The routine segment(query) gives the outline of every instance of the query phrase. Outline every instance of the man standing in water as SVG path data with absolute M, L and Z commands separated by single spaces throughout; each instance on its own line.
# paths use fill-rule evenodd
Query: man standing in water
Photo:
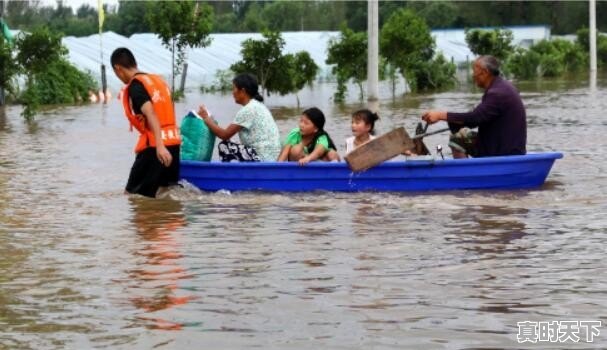
M 135 150 L 136 158 L 133 164 L 126 187 L 126 192 L 139 194 L 149 197 L 155 197 L 159 189 L 177 183 L 179 176 L 180 145 L 181 141 L 175 118 L 174 107 L 169 87 L 160 76 L 139 72 L 135 58 L 131 51 L 126 48 L 118 48 L 111 54 L 111 65 L 117 77 L 126 84 L 122 91 L 121 96 L 125 113 L 131 125 L 131 129 L 136 128 L 140 134 Z
M 454 158 L 464 158 L 468 156 L 479 157 L 511 155 L 526 155 L 526 134 L 527 128 L 525 108 L 518 92 L 512 84 L 500 77 L 499 62 L 494 56 L 481 56 L 473 62 L 473 79 L 477 86 L 485 90 L 481 102 L 472 112 L 460 113 L 432 110 L 425 112 L 422 119 L 431 124 L 441 120 L 447 121 L 452 132 L 449 144 L 452 149 Z M 478 133 L 467 129 L 478 127 Z

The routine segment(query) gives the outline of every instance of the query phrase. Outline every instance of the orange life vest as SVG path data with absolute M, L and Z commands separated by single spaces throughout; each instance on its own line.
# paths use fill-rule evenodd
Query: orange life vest
M 144 114 L 135 114 L 132 108 L 132 104 L 128 93 L 128 89 L 133 80 L 137 80 L 142 83 L 150 98 L 155 113 L 159 120 L 161 131 L 161 137 L 165 146 L 181 145 L 181 139 L 178 126 L 176 124 L 174 109 L 169 87 L 160 76 L 151 74 L 137 74 L 131 80 L 123 89 L 121 93 L 123 105 L 126 116 L 130 123 L 132 131 L 133 127 L 141 133 L 135 148 L 135 153 L 138 153 L 149 147 L 156 147 L 156 142 L 152 131 L 147 124 Z

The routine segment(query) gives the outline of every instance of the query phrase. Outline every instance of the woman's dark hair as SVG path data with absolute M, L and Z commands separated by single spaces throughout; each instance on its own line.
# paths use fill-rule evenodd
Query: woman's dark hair
M 125 68 L 133 68 L 137 67 L 137 63 L 133 54 L 128 48 L 121 47 L 114 50 L 111 56 L 110 61 L 113 68 L 115 65 L 119 65 Z
M 324 129 L 325 121 L 326 121 L 325 117 L 322 111 L 315 107 L 311 107 L 313 108 L 306 109 L 302 114 L 306 116 L 318 129 L 313 138 L 312 141 L 306 148 L 307 153 L 310 154 L 314 149 L 318 140 L 318 138 L 324 135 L 327 137 L 329 144 L 329 148 L 336 150 L 336 147 L 328 133 Z
M 263 97 L 259 94 L 258 87 L 258 83 L 256 77 L 253 75 L 248 73 L 244 73 L 236 76 L 231 82 L 239 89 L 244 89 L 247 94 L 252 98 L 258 101 L 263 102 Z
M 370 132 L 373 136 L 375 134 L 374 127 L 375 121 L 379 119 L 379 116 L 368 109 L 361 109 L 352 114 L 352 119 L 356 119 L 361 120 L 366 124 L 371 126 L 370 131 Z

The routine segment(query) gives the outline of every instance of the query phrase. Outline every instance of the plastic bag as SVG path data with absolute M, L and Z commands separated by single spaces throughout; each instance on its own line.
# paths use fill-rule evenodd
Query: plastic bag
M 203 120 L 194 111 L 190 111 L 183 119 L 180 126 L 180 130 L 182 139 L 181 150 L 181 160 L 210 161 L 212 156 L 216 137 L 210 130 Z

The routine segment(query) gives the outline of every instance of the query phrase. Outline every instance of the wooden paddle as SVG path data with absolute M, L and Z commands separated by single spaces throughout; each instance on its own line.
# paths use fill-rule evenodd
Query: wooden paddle
M 358 147 L 347 155 L 345 159 L 351 169 L 356 172 L 362 171 L 368 169 L 405 152 L 412 150 L 416 147 L 415 140 L 421 141 L 422 138 L 449 130 L 449 128 L 441 129 L 427 133 L 417 135 L 412 139 L 403 127 L 399 127 L 364 144 Z

